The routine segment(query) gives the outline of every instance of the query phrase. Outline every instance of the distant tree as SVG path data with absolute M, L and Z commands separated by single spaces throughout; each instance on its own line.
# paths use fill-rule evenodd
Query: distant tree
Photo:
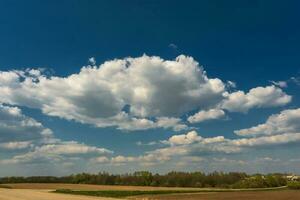
M 100 172 L 97 174 L 82 173 L 61 177 L 44 176 L 22 177 L 6 177 L 0 178 L 0 183 L 63 183 L 86 184 L 113 185 L 125 185 L 148 186 L 157 186 L 180 187 L 211 187 L 234 188 L 255 188 L 274 187 L 286 185 L 287 183 L 284 175 L 280 174 L 271 174 L 265 175 L 257 174 L 250 176 L 245 173 L 233 172 L 228 173 L 218 172 L 214 172 L 207 174 L 200 172 L 181 172 L 173 171 L 163 175 L 157 174 L 153 174 L 148 171 L 138 171 L 131 174 L 118 174 L 116 175 L 105 172 Z

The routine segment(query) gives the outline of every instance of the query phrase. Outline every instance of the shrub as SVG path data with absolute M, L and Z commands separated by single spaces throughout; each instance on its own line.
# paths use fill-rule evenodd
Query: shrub
M 288 182 L 287 186 L 288 184 L 288 188 L 293 189 L 300 189 L 300 182 L 298 181 L 291 181 L 293 182 Z

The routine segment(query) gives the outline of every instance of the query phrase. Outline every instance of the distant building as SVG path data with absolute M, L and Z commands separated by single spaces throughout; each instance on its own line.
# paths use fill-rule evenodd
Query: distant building
M 287 175 L 286 178 L 288 181 L 300 181 L 300 176 L 296 175 Z

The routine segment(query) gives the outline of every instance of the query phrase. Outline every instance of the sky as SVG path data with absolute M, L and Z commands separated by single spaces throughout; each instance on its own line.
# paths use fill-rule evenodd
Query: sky
M 169 171 L 240 171 L 250 173 L 262 173 L 279 172 L 300 173 L 300 145 L 300 24 L 299 1 L 276 1 L 272 0 L 216 1 L 158 1 L 154 0 L 136 1 L 57 0 L 45 1 L 31 0 L 25 1 L 5 0 L 0 3 L 0 176 L 61 175 L 83 172 L 95 173 L 101 171 L 120 173 L 148 170 L 157 173 L 165 173 Z

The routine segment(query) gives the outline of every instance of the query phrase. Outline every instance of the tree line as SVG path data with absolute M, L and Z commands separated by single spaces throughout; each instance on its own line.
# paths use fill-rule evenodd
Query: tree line
M 60 177 L 46 176 L 18 177 L 6 177 L 0 178 L 0 184 L 17 183 L 61 183 L 84 184 L 113 185 L 149 186 L 179 187 L 208 187 L 231 188 L 254 188 L 277 187 L 287 185 L 287 180 L 283 174 L 271 174 L 263 175 L 261 174 L 249 175 L 245 173 L 237 172 L 231 172 L 227 173 L 221 172 L 204 173 L 200 172 L 178 172 L 174 171 L 166 174 L 156 174 L 146 171 L 138 171 L 138 172 L 123 174 L 113 174 L 102 172 L 95 174 L 83 173 Z

